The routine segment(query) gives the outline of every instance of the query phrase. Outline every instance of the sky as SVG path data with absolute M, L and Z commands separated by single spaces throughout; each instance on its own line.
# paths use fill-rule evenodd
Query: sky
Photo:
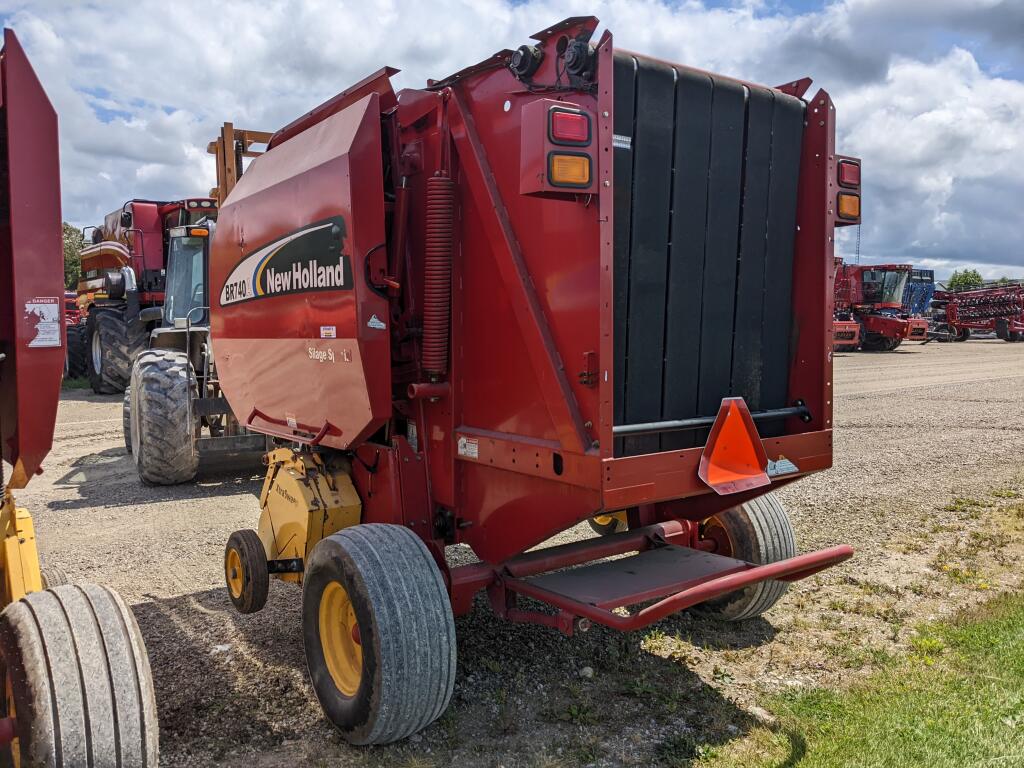
M 385 64 L 401 69 L 395 88 L 420 86 L 528 40 L 529 35 L 571 15 L 596 15 L 621 47 L 770 86 L 809 75 L 837 104 L 837 151 L 863 159 L 863 223 L 859 249 L 863 262 L 912 263 L 946 277 L 954 268 L 976 268 L 986 277 L 1024 277 L 1024 15 L 1024 0 L 766 0 L 535 2 L 436 0 L 428 3 L 399 0 L 340 0 L 67 2 L 63 0 L 0 1 L 0 18 L 15 30 L 60 117 L 63 217 L 78 226 L 96 224 L 130 197 L 168 199 L 205 194 L 215 181 L 214 163 L 205 148 L 226 119 L 246 128 L 274 130 Z M 839 253 L 849 260 L 855 259 L 857 234 L 852 226 L 839 233 Z

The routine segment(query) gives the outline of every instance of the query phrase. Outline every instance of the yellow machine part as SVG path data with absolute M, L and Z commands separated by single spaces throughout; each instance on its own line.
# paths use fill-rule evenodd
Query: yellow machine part
M 347 527 L 358 524 L 361 518 L 361 502 L 346 467 L 328 466 L 319 454 L 283 448 L 268 453 L 266 457 L 268 468 L 260 498 L 261 510 L 258 533 L 269 560 L 301 559 L 305 561 L 315 544 L 323 538 Z M 280 579 L 301 583 L 302 573 L 278 573 Z
M 33 523 L 30 515 L 24 508 L 16 508 L 12 494 L 8 490 L 4 495 L 0 515 L 0 525 L 3 531 L 2 555 L 0 561 L 0 567 L 3 573 L 3 593 L 0 597 L 0 608 L 20 599 L 30 592 L 42 590 L 41 573 Z

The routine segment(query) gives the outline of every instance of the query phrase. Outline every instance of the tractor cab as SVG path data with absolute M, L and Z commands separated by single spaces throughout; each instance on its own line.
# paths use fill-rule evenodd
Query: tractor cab
M 170 230 L 169 236 L 165 291 L 165 301 L 162 314 L 162 327 L 181 328 L 198 325 L 203 326 L 208 324 L 208 298 L 207 281 L 208 245 L 215 229 L 215 221 L 204 218 L 196 222 L 196 226 L 181 226 Z
M 870 304 L 878 308 L 889 308 L 898 309 L 902 308 L 904 292 L 910 272 L 910 266 L 884 266 L 863 270 L 862 275 L 861 289 L 862 301 L 857 303 Z

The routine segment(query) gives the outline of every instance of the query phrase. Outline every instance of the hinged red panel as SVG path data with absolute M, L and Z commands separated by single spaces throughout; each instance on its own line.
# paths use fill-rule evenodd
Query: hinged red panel
M 2 65 L 2 90 L 7 141 L 5 157 L 0 157 L 9 186 L 4 192 L 10 216 L 0 222 L 0 352 L 0 429 L 3 458 L 15 466 L 9 487 L 22 488 L 39 469 L 51 446 L 64 360 L 62 239 L 57 117 L 13 31 L 5 29 Z

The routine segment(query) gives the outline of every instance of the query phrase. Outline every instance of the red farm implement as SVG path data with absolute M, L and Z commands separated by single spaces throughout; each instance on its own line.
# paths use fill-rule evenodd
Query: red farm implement
M 353 743 L 383 743 L 406 737 L 438 717 L 451 697 L 455 659 L 453 615 L 466 614 L 481 591 L 499 616 L 574 632 L 595 624 L 635 630 L 697 603 L 720 618 L 743 619 L 766 611 L 792 582 L 851 557 L 847 545 L 799 555 L 785 511 L 770 491 L 832 465 L 832 245 L 836 217 L 859 212 L 859 181 L 838 193 L 833 102 L 823 89 L 808 98 L 808 78 L 772 89 L 615 49 L 609 31 L 593 40 L 597 19 L 578 16 L 546 29 L 515 51 L 506 50 L 423 89 L 392 90 L 390 68 L 382 69 L 278 131 L 224 199 L 210 254 L 212 346 L 222 389 L 241 422 L 285 445 L 268 454 L 258 531 L 236 531 L 225 549 L 225 575 L 231 600 L 243 613 L 260 610 L 267 598 L 269 576 L 302 584 L 303 638 L 313 686 L 327 715 Z M 596 516 L 607 535 L 535 550 L 557 533 Z M 444 548 L 467 544 L 480 562 L 451 567 Z
M 836 258 L 836 273 L 834 287 L 833 345 L 836 351 L 892 351 L 905 340 L 924 341 L 928 339 L 928 323 L 925 319 L 908 315 L 903 309 L 903 298 L 907 280 L 913 268 L 908 265 L 849 265 Z
M 175 201 L 131 200 L 105 217 L 103 225 L 89 228 L 91 243 L 81 251 L 81 276 L 77 288 L 79 306 L 86 312 L 86 323 L 79 328 L 70 343 L 80 345 L 86 359 L 90 384 L 96 393 L 106 394 L 123 392 L 128 384 L 133 359 L 145 346 L 150 333 L 161 317 L 161 307 L 164 303 L 170 233 L 173 228 L 216 219 L 216 201 L 210 198 L 192 198 Z
M 0 61 L 0 289 L 0 431 L 3 460 L 13 468 L 8 476 L 0 463 L 0 656 L 4 660 L 0 672 L 0 763 L 25 767 L 111 765 L 139 768 L 158 765 L 158 739 L 155 698 L 145 646 L 131 610 L 114 591 L 92 584 L 69 584 L 58 566 L 41 568 L 32 516 L 15 504 L 14 491 L 25 487 L 42 469 L 42 463 L 51 448 L 64 363 L 65 318 L 57 117 L 13 31 L 5 30 Z
M 936 312 L 936 335 L 941 340 L 963 341 L 969 338 L 972 331 L 994 332 L 998 338 L 1011 342 L 1024 341 L 1024 283 L 957 292 L 936 292 L 932 305 Z

